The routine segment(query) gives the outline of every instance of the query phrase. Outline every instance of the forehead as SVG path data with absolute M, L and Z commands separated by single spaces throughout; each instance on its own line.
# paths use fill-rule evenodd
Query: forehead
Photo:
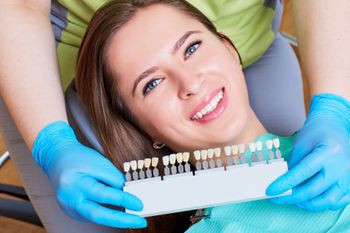
M 128 22 L 113 36 L 107 52 L 108 61 L 112 71 L 122 76 L 126 74 L 135 76 L 137 72 L 141 72 L 151 66 L 156 65 L 156 63 L 162 56 L 170 53 L 176 41 L 186 32 L 192 30 L 196 30 L 207 31 L 203 25 L 197 20 L 190 17 L 173 7 L 159 4 L 155 5 L 139 10 L 133 18 Z

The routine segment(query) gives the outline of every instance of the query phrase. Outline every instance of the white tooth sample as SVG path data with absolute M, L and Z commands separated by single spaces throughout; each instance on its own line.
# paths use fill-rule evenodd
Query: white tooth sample
M 279 138 L 275 138 L 274 140 L 273 138 L 273 146 L 278 149 L 280 146 L 280 142 Z
M 135 180 L 138 180 L 139 176 L 138 178 L 138 172 L 136 171 L 137 167 L 137 161 L 135 160 L 131 161 L 130 162 L 131 169 L 133 170 L 132 176 L 134 181 Z
M 256 145 L 255 143 L 251 143 L 250 142 L 249 147 L 251 154 L 251 162 L 256 162 L 257 160 L 255 152 L 256 150 Z
M 183 152 L 183 160 L 186 164 L 189 160 L 190 154 L 189 152 Z
M 158 177 L 159 176 L 159 172 L 157 168 L 158 162 L 159 162 L 159 158 L 157 157 L 152 157 L 152 162 L 151 162 L 153 169 L 153 175 L 154 177 Z
M 185 167 L 184 165 L 185 169 L 185 172 L 190 172 L 191 170 L 190 171 L 190 166 L 188 162 L 190 157 L 190 153 L 188 152 L 183 152 L 183 160 L 185 163 Z
M 177 153 L 176 156 L 176 160 L 178 163 L 182 163 L 183 159 L 183 154 L 181 153 Z
M 176 154 L 170 154 L 169 157 L 170 164 L 174 165 L 176 161 Z
M 215 168 L 215 161 L 213 160 L 214 154 L 214 149 L 208 149 L 208 159 L 210 159 L 209 162 L 209 167 L 211 168 Z
M 130 165 L 132 170 L 135 171 L 137 168 L 137 161 L 135 160 L 131 161 L 130 160 Z
M 254 143 L 250 143 L 249 146 L 250 151 L 253 153 L 256 151 L 256 144 Z
M 172 165 L 171 168 L 171 172 L 173 175 L 177 173 L 177 169 L 175 165 L 176 161 L 176 154 L 172 153 L 174 154 L 170 154 L 169 157 L 170 164 Z
M 221 155 L 221 148 L 217 147 L 219 148 L 215 148 L 214 150 L 214 154 L 216 158 L 219 158 Z
M 178 169 L 179 173 L 183 173 L 184 172 L 184 168 L 182 164 L 183 160 L 183 153 L 177 153 L 176 156 L 176 160 L 178 164 Z
M 139 160 L 137 161 L 138 167 L 138 168 L 140 171 L 139 170 L 139 175 L 140 179 L 144 179 L 145 178 L 145 174 L 143 170 L 142 171 L 144 164 L 144 160 Z
M 131 181 L 131 174 L 129 173 L 130 167 L 130 162 L 125 162 L 123 165 L 125 173 L 126 173 L 125 175 L 126 181 Z
M 261 141 L 257 141 L 256 144 L 256 149 L 257 151 L 261 151 L 262 149 L 262 142 Z
M 144 164 L 144 165 L 146 169 L 146 176 L 147 178 L 151 178 L 152 177 L 152 173 L 150 169 L 149 170 L 151 163 L 151 159 L 149 158 L 147 158 L 143 161 L 145 161 Z
M 195 150 L 193 153 L 195 158 L 198 162 L 199 159 L 200 161 L 201 155 L 199 150 Z
M 214 157 L 214 149 L 208 149 L 208 158 L 211 159 Z
M 169 156 L 164 156 L 163 155 L 162 160 L 164 166 L 168 166 L 169 164 Z
M 146 158 L 144 161 L 144 164 L 145 168 L 149 168 L 151 164 L 151 159 L 150 158 Z
M 137 164 L 138 169 L 142 170 L 141 169 L 143 168 L 144 164 L 144 160 L 138 160 L 137 162 L 138 166 Z
M 274 155 L 273 150 L 272 152 L 273 144 L 272 140 L 266 140 L 266 145 L 268 150 L 269 158 L 270 160 L 274 159 L 275 156 Z
M 232 149 L 232 153 L 233 155 L 237 155 L 238 153 L 238 145 L 234 145 L 230 148 Z
M 152 160 L 152 167 L 156 167 L 158 164 L 159 158 L 157 157 L 153 157 Z
M 279 138 L 275 138 L 274 140 L 273 138 L 273 144 L 276 149 L 275 154 L 276 152 L 276 156 L 278 159 L 282 157 L 281 154 L 280 150 L 279 149 L 280 145 L 280 141 Z
M 204 109 L 203 108 L 200 112 L 203 116 L 208 112 Z
M 202 160 L 206 160 L 207 159 L 208 151 L 206 150 L 201 150 L 201 158 Z
M 170 175 L 170 170 L 168 166 L 169 164 L 169 156 L 164 156 L 163 155 L 162 160 L 164 167 L 164 175 Z
M 226 156 L 230 156 L 231 154 L 231 147 L 229 146 L 225 146 L 227 147 L 224 147 L 225 154 Z
M 245 150 L 245 145 L 244 144 L 240 144 L 238 145 L 239 153 L 242 154 L 243 154 Z
M 264 160 L 264 156 L 262 152 L 262 142 L 260 141 L 258 141 L 254 144 L 256 144 L 256 148 L 258 155 L 258 159 L 259 161 L 263 161 Z
M 208 151 L 206 150 L 201 150 L 201 157 L 203 161 L 202 163 L 203 167 L 203 169 L 208 169 L 208 161 L 205 159 L 207 159 Z
M 270 150 L 272 149 L 273 145 L 272 140 L 267 140 L 266 143 L 267 149 Z
M 124 172 L 129 172 L 130 168 L 130 162 L 126 162 L 123 164 L 124 170 Z
M 221 155 L 221 149 L 222 148 L 218 147 L 214 149 L 214 155 L 216 158 L 216 163 L 218 168 L 221 167 L 222 167 L 222 161 L 220 157 Z

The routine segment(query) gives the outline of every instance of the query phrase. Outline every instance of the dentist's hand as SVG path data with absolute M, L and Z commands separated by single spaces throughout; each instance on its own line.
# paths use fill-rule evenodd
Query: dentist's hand
M 293 189 L 293 194 L 289 196 L 279 197 L 270 199 L 272 203 L 285 204 L 296 204 L 305 209 L 312 211 L 319 211 L 327 209 L 337 209 L 345 207 L 350 201 L 350 148 L 349 144 L 350 124 L 350 103 L 342 97 L 331 94 L 321 94 L 313 97 L 312 99 L 308 118 L 304 126 L 299 133 L 289 163 L 290 170 L 280 177 L 270 185 L 266 191 L 267 195 L 276 195 L 284 192 L 289 189 Z
M 54 122 L 42 130 L 34 143 L 32 152 L 35 160 L 47 175 L 52 184 L 55 191 L 58 202 L 65 213 L 76 220 L 85 221 L 91 221 L 106 226 L 122 228 L 141 228 L 147 225 L 145 218 L 104 207 L 103 204 L 118 206 L 137 211 L 142 210 L 143 204 L 139 199 L 132 195 L 122 191 L 125 179 L 124 176 L 112 163 L 97 152 L 83 145 L 78 142 L 71 127 L 66 122 Z

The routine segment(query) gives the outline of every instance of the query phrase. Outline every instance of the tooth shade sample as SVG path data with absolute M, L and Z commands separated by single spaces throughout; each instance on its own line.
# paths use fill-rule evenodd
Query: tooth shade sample
M 183 154 L 181 153 L 177 153 L 176 156 L 176 160 L 178 163 L 182 163 L 183 159 Z
M 159 157 L 153 157 L 152 160 L 152 167 L 157 167 L 159 159 L 157 158 Z
M 245 145 L 244 144 L 240 144 L 238 145 L 239 153 L 242 154 L 243 154 L 245 150 Z
M 215 158 L 216 156 L 217 158 L 220 157 L 221 153 L 221 148 L 217 147 L 219 148 L 215 148 L 214 151 Z
M 230 156 L 231 154 L 231 147 L 229 146 L 225 146 L 227 147 L 224 147 L 225 154 L 226 156 Z
M 249 146 L 251 152 L 255 152 L 256 148 L 256 147 L 255 143 L 250 143 Z
M 130 170 L 130 162 L 126 162 L 122 165 L 124 165 L 124 171 L 127 172 Z
M 135 160 L 131 161 L 130 162 L 131 169 L 135 171 L 137 168 L 137 161 Z
M 208 157 L 209 159 L 213 158 L 214 154 L 214 149 L 208 149 Z
M 276 139 L 273 139 L 273 145 L 275 148 L 279 148 L 280 146 L 280 142 L 278 138 L 274 138 Z
M 233 155 L 237 155 L 238 153 L 238 145 L 233 145 L 232 148 L 232 153 Z
M 146 158 L 144 161 L 144 164 L 145 168 L 149 168 L 151 164 L 151 159 L 150 158 Z
M 267 149 L 270 150 L 271 150 L 273 146 L 272 141 L 273 140 L 267 140 L 266 143 Z
M 201 151 L 197 150 L 193 152 L 194 154 L 194 156 L 197 161 L 200 160 L 201 156 L 200 152 Z
M 169 156 L 170 164 L 174 165 L 176 161 L 176 154 L 170 154 Z
M 184 152 L 183 155 L 183 161 L 187 163 L 189 161 L 190 153 L 188 152 Z
M 138 169 L 142 169 L 144 165 L 144 160 L 138 160 L 137 164 L 138 166 L 137 165 Z
M 164 166 L 168 166 L 169 164 L 169 156 L 164 156 L 163 155 L 162 160 Z
M 206 150 L 201 150 L 201 156 L 202 160 L 206 160 L 207 158 L 208 151 Z
M 256 149 L 257 151 L 261 151 L 262 149 L 262 143 L 263 142 L 260 141 L 256 142 Z

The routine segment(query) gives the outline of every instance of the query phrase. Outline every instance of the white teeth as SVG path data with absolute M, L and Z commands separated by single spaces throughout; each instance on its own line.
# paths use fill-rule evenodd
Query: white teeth
M 211 112 L 215 109 L 220 101 L 223 97 L 223 91 L 220 91 L 212 100 L 211 102 L 202 109 L 192 116 L 192 119 L 195 120 L 201 119 L 202 117 Z

